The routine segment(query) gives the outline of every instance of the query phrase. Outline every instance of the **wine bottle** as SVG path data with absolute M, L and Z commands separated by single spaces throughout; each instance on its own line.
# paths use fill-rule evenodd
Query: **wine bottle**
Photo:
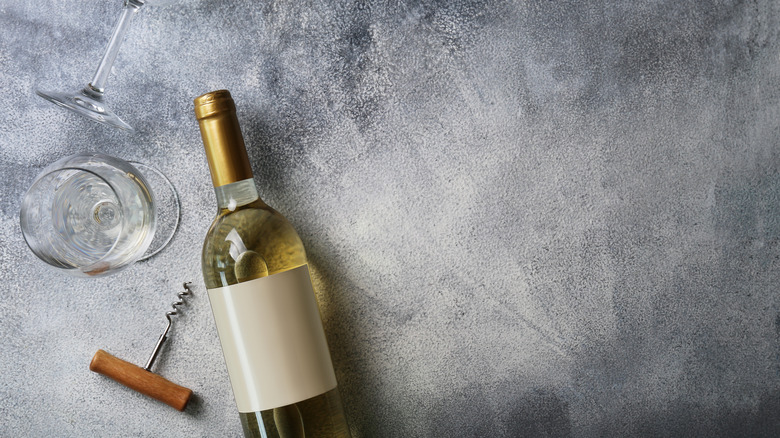
M 318 308 L 301 239 L 286 219 L 260 199 L 238 122 L 234 101 L 228 91 L 220 90 L 199 96 L 194 103 L 218 204 L 218 213 L 205 238 L 202 255 L 202 270 L 236 403 L 245 436 L 269 438 L 332 437 L 350 437 Z

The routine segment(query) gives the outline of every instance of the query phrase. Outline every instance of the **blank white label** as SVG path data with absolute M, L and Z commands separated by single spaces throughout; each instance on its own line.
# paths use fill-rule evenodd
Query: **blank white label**
M 233 285 L 208 290 L 209 296 L 231 383 L 239 412 L 255 412 L 292 404 L 315 396 L 335 388 L 337 384 L 307 264 L 291 270 Z

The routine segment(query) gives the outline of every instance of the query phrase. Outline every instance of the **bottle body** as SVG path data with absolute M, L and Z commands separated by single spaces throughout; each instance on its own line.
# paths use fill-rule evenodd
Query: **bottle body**
M 213 138 L 235 139 L 235 135 L 212 134 L 203 134 L 220 209 L 205 238 L 202 256 L 202 269 L 244 433 L 248 437 L 287 438 L 310 437 L 349 437 L 350 433 L 345 419 L 310 277 L 304 248 L 298 235 L 286 219 L 259 198 L 248 165 L 237 171 L 213 168 L 233 165 L 244 160 L 235 158 L 229 149 L 236 146 L 226 146 L 214 153 Z M 242 141 L 237 155 L 246 154 Z M 237 126 L 237 121 L 224 126 Z M 203 133 L 204 124 L 199 114 Z

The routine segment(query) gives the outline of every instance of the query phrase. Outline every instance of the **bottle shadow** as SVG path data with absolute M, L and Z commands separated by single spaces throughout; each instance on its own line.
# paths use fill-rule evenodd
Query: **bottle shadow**
M 348 280 L 348 274 L 343 266 L 328 261 L 327 248 L 323 248 L 318 245 L 308 245 L 307 250 L 308 261 L 315 279 L 315 286 L 320 304 L 320 310 L 346 416 L 354 437 L 369 436 L 368 431 L 372 430 L 372 425 L 368 423 L 375 414 L 369 411 L 381 407 L 381 399 L 375 390 L 377 382 L 381 380 L 366 353 L 361 346 L 360 339 L 365 339 L 364 333 L 366 321 L 353 311 L 350 297 L 359 292 L 359 288 Z M 361 411 L 360 408 L 368 408 L 369 412 Z

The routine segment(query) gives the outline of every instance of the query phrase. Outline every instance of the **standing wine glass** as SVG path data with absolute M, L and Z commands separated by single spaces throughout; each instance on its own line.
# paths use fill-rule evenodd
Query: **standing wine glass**
M 23 235 L 30 249 L 42 260 L 55 267 L 77 275 L 97 276 L 115 272 L 138 260 L 148 253 L 154 237 L 158 222 L 157 205 L 154 194 L 147 179 L 130 163 L 107 155 L 86 153 L 63 158 L 48 166 L 36 179 L 23 198 L 20 219 Z M 178 209 L 175 217 L 178 223 Z
M 124 0 L 122 11 L 106 48 L 105 52 L 91 81 L 81 90 L 74 92 L 62 92 L 35 90 L 38 95 L 54 103 L 98 122 L 124 130 L 133 131 L 134 129 L 115 114 L 106 104 L 104 100 L 104 95 L 106 83 L 122 42 L 129 29 L 134 16 L 145 3 L 152 3 L 158 5 L 171 3 L 171 0 Z

